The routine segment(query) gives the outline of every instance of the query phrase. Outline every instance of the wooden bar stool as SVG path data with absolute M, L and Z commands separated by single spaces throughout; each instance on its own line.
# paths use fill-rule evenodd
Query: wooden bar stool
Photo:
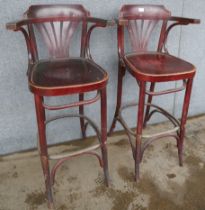
M 124 128 L 129 138 L 135 162 L 135 176 L 136 182 L 139 178 L 139 173 L 140 165 L 145 149 L 156 140 L 165 137 L 172 137 L 176 139 L 177 143 L 180 167 L 183 163 L 182 158 L 184 137 L 185 133 L 185 127 L 189 105 L 193 79 L 196 71 L 194 66 L 186 61 L 169 54 L 166 48 L 166 43 L 169 32 L 174 26 L 181 25 L 186 25 L 190 23 L 199 23 L 199 20 L 179 17 L 172 17 L 170 12 L 163 6 L 157 5 L 123 5 L 119 13 L 118 28 L 118 47 L 119 63 L 117 101 L 115 114 L 109 133 L 110 135 L 113 131 L 118 120 Z M 159 106 L 152 104 L 152 100 L 153 96 L 157 96 L 179 92 L 179 91 L 185 90 L 184 102 L 180 121 Z M 126 70 L 135 78 L 139 86 L 139 102 L 121 106 L 123 78 L 125 74 Z M 154 113 L 162 113 L 174 125 L 173 129 L 151 135 L 143 135 L 143 128 Z M 128 126 L 122 116 L 122 112 L 125 108 L 132 107 L 138 105 L 137 121 L 136 132 L 133 132 Z M 160 91 L 155 91 L 155 84 L 158 83 L 174 81 L 182 80 L 182 87 Z M 128 31 L 129 43 L 131 47 L 131 53 L 126 53 L 125 36 L 125 28 Z M 150 44 L 153 44 L 153 40 L 152 36 L 156 36 L 158 31 L 157 44 L 157 48 L 153 51 L 149 50 Z M 131 140 L 133 136 L 136 141 L 136 145 L 133 144 Z M 150 83 L 150 87 L 148 91 L 146 87 L 147 83 Z M 147 103 L 145 103 L 146 94 L 148 96 Z
M 34 5 L 30 7 L 24 15 L 26 17 L 19 21 L 7 24 L 7 29 L 15 31 L 22 31 L 27 45 L 28 55 L 28 83 L 30 90 L 34 95 L 38 128 L 38 132 L 39 140 L 38 145 L 45 181 L 46 191 L 49 208 L 53 208 L 52 184 L 54 184 L 55 174 L 60 165 L 72 157 L 85 154 L 90 154 L 97 157 L 104 172 L 106 185 L 109 184 L 108 166 L 106 140 L 107 138 L 107 117 L 106 86 L 108 79 L 108 74 L 98 65 L 93 60 L 90 53 L 89 44 L 91 33 L 96 27 L 106 27 L 108 22 L 106 20 L 90 17 L 90 13 L 81 5 L 62 5 Z M 83 137 L 85 137 L 87 124 L 93 128 L 97 135 L 99 142 L 95 145 L 79 151 L 67 154 L 49 155 L 48 152 L 46 136 L 46 124 L 50 122 L 65 117 L 79 117 Z M 88 105 L 101 99 L 101 131 L 93 121 L 84 115 L 84 105 Z M 79 101 L 64 105 L 59 105 L 55 106 L 44 103 L 44 97 L 70 95 L 73 94 L 79 94 Z M 70 114 L 46 119 L 45 110 L 59 110 L 66 109 L 79 106 L 79 113 L 75 114 Z M 68 54 L 73 37 L 81 30 L 80 47 L 80 56 L 76 57 L 72 57 Z M 96 91 L 96 96 L 90 99 L 84 99 L 84 94 L 91 91 Z M 40 48 L 47 49 L 47 59 L 42 59 L 39 52 Z M 49 160 L 57 160 L 52 169 L 49 169 Z M 42 38 L 41 45 L 39 49 L 38 40 Z M 101 155 L 94 150 L 101 149 Z

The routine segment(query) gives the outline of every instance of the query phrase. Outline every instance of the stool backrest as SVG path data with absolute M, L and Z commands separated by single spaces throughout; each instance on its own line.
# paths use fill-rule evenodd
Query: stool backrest
M 39 48 L 43 48 L 48 54 L 48 58 L 64 58 L 69 56 L 69 50 L 71 42 L 71 39 L 76 31 L 79 25 L 80 21 L 72 20 L 62 20 L 63 17 L 81 18 L 90 16 L 90 14 L 82 5 L 54 4 L 56 5 L 34 5 L 30 6 L 28 10 L 24 14 L 26 18 L 43 19 L 47 18 L 49 20 L 44 22 L 39 22 L 28 25 L 29 36 L 33 46 L 33 54 L 34 60 L 38 60 L 39 54 Z M 83 56 L 84 46 L 87 29 L 87 23 L 83 22 L 81 28 L 82 31 L 80 49 L 81 56 Z
M 123 5 L 120 11 L 119 15 L 119 19 L 127 20 L 126 28 L 127 28 L 132 51 L 135 52 L 148 51 L 150 45 L 154 45 L 152 36 L 156 38 L 157 37 L 158 37 L 156 41 L 157 45 L 155 51 L 161 51 L 164 43 L 164 37 L 167 25 L 167 21 L 171 14 L 164 6 L 160 5 Z M 120 39 L 124 38 L 124 35 L 120 34 L 118 34 L 118 38 Z M 124 29 L 122 30 L 118 30 L 122 32 L 119 33 L 124 33 Z M 124 40 L 117 40 L 122 42 Z M 124 46 L 123 44 L 120 45 Z

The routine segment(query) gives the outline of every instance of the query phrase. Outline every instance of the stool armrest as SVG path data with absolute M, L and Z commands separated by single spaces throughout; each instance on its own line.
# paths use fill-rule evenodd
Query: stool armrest
M 105 27 L 107 26 L 108 22 L 107 20 L 98 18 L 90 17 L 80 17 L 62 16 L 56 16 L 58 17 L 53 17 L 35 18 L 29 18 L 16 21 L 7 23 L 6 26 L 7 29 L 10 30 L 16 31 L 19 30 L 20 27 L 30 24 L 44 23 L 49 22 L 74 21 L 84 21 L 97 24 L 98 26 Z
M 198 19 L 188 18 L 180 17 L 172 16 L 168 18 L 168 21 L 172 21 L 174 22 L 170 24 L 167 28 L 165 34 L 164 41 L 164 45 L 163 47 L 165 52 L 168 53 L 168 49 L 167 49 L 166 45 L 168 38 L 168 36 L 172 28 L 174 28 L 176 26 L 182 25 L 195 24 L 199 24 L 200 22 L 200 20 Z
M 86 39 L 85 52 L 85 56 L 90 59 L 93 60 L 91 55 L 90 48 L 90 39 L 92 31 L 97 27 L 100 27 L 115 26 L 115 24 L 116 24 L 114 20 L 107 20 L 96 18 L 94 18 L 90 17 L 92 18 L 87 18 L 88 21 L 94 23 L 92 26 L 91 25 L 87 32 Z
M 172 16 L 167 20 L 172 21 L 176 21 L 180 24 L 182 25 L 195 24 L 199 24 L 200 23 L 200 19 L 187 18 L 181 17 Z
M 33 54 L 32 49 L 30 38 L 28 32 L 24 27 L 29 25 L 32 24 L 55 22 L 59 22 L 72 21 L 90 23 L 91 25 L 88 31 L 87 32 L 85 39 L 85 54 L 87 54 L 87 57 L 92 58 L 90 54 L 89 45 L 91 33 L 95 27 L 102 27 L 111 26 L 115 25 L 115 22 L 112 20 L 107 20 L 99 18 L 91 17 L 82 17 L 62 16 L 55 16 L 53 17 L 33 18 L 29 18 L 20 20 L 18 21 L 10 22 L 6 24 L 6 28 L 9 30 L 16 31 L 21 31 L 23 34 L 25 38 L 27 46 L 29 57 L 29 63 L 32 63 L 33 60 L 33 63 L 35 59 L 33 58 L 32 57 Z

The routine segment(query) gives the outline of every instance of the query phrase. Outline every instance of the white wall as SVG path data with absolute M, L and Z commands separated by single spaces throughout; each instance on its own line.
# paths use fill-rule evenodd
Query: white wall
M 33 4 L 56 3 L 57 1 L 51 0 L 0 0 L 0 96 L 1 105 L 0 108 L 0 154 L 4 154 L 36 147 L 36 125 L 35 112 L 33 100 L 33 95 L 28 91 L 26 74 L 27 62 L 27 54 L 23 36 L 19 33 L 15 33 L 5 30 L 6 23 L 20 18 L 29 5 Z M 203 18 L 205 17 L 204 8 L 205 10 L 205 1 L 201 0 L 192 1 L 190 0 L 157 0 L 153 1 L 149 0 L 111 0 L 94 0 L 90 1 L 82 0 L 58 0 L 59 3 L 78 3 L 82 4 L 90 11 L 93 16 L 109 19 L 116 18 L 118 11 L 122 4 L 137 3 L 163 4 L 176 16 L 182 16 L 198 18 L 202 19 L 201 25 L 193 25 L 176 28 L 169 40 L 169 49 L 172 54 L 179 56 L 193 63 L 197 68 L 197 74 L 194 85 L 193 95 L 190 107 L 190 115 L 204 113 L 205 109 L 205 103 L 203 95 L 205 74 L 203 69 L 205 62 L 203 58 L 205 49 L 204 34 L 204 28 Z M 117 75 L 117 55 L 116 28 L 108 28 L 93 32 L 91 48 L 92 54 L 97 63 L 107 70 L 110 76 L 108 87 L 108 126 L 110 126 L 114 112 L 116 97 Z M 51 124 L 48 129 L 49 143 L 56 143 L 67 140 L 81 138 L 80 129 L 78 120 L 63 120 L 55 124 Z M 156 98 L 155 102 L 160 104 L 173 113 L 179 116 L 182 100 L 181 96 L 170 95 Z M 125 78 L 123 101 L 137 100 L 137 96 L 138 88 L 134 79 L 127 74 Z M 86 106 L 86 114 L 99 123 L 99 104 Z M 126 115 L 130 126 L 134 126 L 136 117 L 132 114 L 137 112 L 133 110 Z M 163 84 L 163 87 L 172 87 L 176 84 L 172 84 L 167 85 Z M 161 118 L 155 118 L 153 122 L 161 120 Z M 60 101 L 67 101 L 64 97 Z M 122 129 L 119 125 L 116 129 Z M 90 130 L 88 134 L 93 134 Z

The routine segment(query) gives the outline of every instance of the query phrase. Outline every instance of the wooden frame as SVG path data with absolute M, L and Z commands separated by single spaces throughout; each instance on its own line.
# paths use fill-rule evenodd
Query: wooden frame
M 201 20 L 179 17 L 173 17 L 169 11 L 164 6 L 156 5 L 123 5 L 119 13 L 118 26 L 118 55 L 119 59 L 118 66 L 118 78 L 117 101 L 114 118 L 109 131 L 109 135 L 111 135 L 115 127 L 117 121 L 120 122 L 128 135 L 135 162 L 135 180 L 138 181 L 140 173 L 140 165 L 145 149 L 156 140 L 161 139 L 164 137 L 173 137 L 177 142 L 180 167 L 183 165 L 183 146 L 185 131 L 185 127 L 188 111 L 190 99 L 193 80 L 195 73 L 195 67 L 191 64 L 185 61 L 170 55 L 166 47 L 168 36 L 172 28 L 178 25 L 198 24 Z M 153 96 L 175 93 L 185 89 L 185 96 L 182 111 L 181 122 L 169 113 L 160 107 L 152 104 L 152 100 Z M 139 99 L 138 103 L 135 102 L 122 106 L 121 102 L 122 98 L 122 94 L 123 78 L 127 69 L 135 79 L 139 87 Z M 145 128 L 148 120 L 151 118 L 154 113 L 159 113 L 164 115 L 167 119 L 171 121 L 174 126 L 174 128 L 170 130 L 152 135 L 143 135 L 143 127 Z M 120 113 L 125 109 L 133 106 L 138 106 L 137 123 L 136 132 L 133 132 L 128 126 Z M 162 21 L 157 50 L 152 52 L 147 49 L 147 42 L 151 35 L 148 27 L 152 27 L 153 22 L 154 27 L 158 21 Z M 183 84 L 181 87 L 155 92 L 155 83 L 160 82 L 178 81 L 183 79 Z M 130 38 L 131 42 L 138 41 L 138 43 L 131 44 L 133 52 L 130 54 L 125 52 L 124 33 L 125 27 L 127 28 L 132 37 Z M 170 66 L 170 70 L 172 70 L 180 64 L 182 68 L 177 71 L 170 72 L 166 72 L 167 68 L 159 66 L 162 63 L 166 66 L 166 61 Z M 146 20 L 148 22 L 146 31 L 149 35 L 144 34 L 144 37 L 142 31 Z M 146 91 L 146 85 L 149 81 L 151 87 Z M 138 25 L 133 23 L 132 21 L 142 21 Z M 135 145 L 132 144 L 131 138 L 135 138 Z M 147 103 L 145 103 L 145 96 L 148 95 Z M 133 32 L 135 28 L 138 32 Z M 144 137 L 145 142 L 141 142 Z M 156 69 L 156 63 L 159 64 Z M 160 70 L 157 68 L 162 67 Z M 149 110 L 155 108 L 151 111 Z
M 75 156 L 90 154 L 97 157 L 104 172 L 106 185 L 109 186 L 109 179 L 106 140 L 107 140 L 107 104 L 106 87 L 108 80 L 108 74 L 99 66 L 93 61 L 89 47 L 90 37 L 93 30 L 97 27 L 105 27 L 113 22 L 97 18 L 90 17 L 90 13 L 81 5 L 35 5 L 31 6 L 25 14 L 26 17 L 22 20 L 6 24 L 7 29 L 14 31 L 22 31 L 26 42 L 28 53 L 28 82 L 30 90 L 34 95 L 39 138 L 38 141 L 39 152 L 41 160 L 45 182 L 47 199 L 49 209 L 54 207 L 52 191 L 52 186 L 54 183 L 56 171 L 63 162 Z M 97 145 L 75 152 L 67 154 L 53 155 L 48 155 L 48 147 L 46 137 L 46 123 L 66 117 L 79 117 L 82 134 L 82 138 L 86 136 L 86 129 L 89 124 L 96 132 L 99 142 Z M 81 72 L 82 65 L 78 67 L 77 63 L 82 63 L 95 73 L 91 74 L 87 81 L 75 81 L 74 75 L 70 75 L 70 78 L 64 74 L 60 75 L 62 78 L 58 84 L 49 79 L 45 79 L 43 84 L 38 83 L 41 78 L 42 81 L 43 74 L 40 78 L 37 74 L 41 75 L 39 69 L 42 71 L 47 70 L 50 68 L 55 69 L 57 65 L 69 68 L 69 64 L 73 65 L 76 66 L 76 71 Z M 68 57 L 62 49 L 68 46 L 63 44 L 63 37 L 67 40 L 71 38 L 73 31 L 80 21 L 82 24 L 81 48 L 79 58 L 72 59 Z M 79 101 L 70 104 L 54 106 L 51 106 L 44 103 L 44 96 L 55 96 L 70 95 L 73 94 L 79 94 Z M 101 129 L 89 118 L 84 115 L 84 106 L 95 102 L 101 100 Z M 34 26 L 36 26 L 44 37 L 50 54 L 53 58 L 46 61 L 39 59 L 39 55 L 34 32 Z M 69 115 L 65 115 L 49 119 L 46 119 L 45 110 L 57 110 L 70 108 L 79 106 L 79 114 Z M 84 93 L 97 90 L 97 94 L 93 99 L 84 100 Z M 58 160 L 50 171 L 49 164 L 49 160 Z M 71 79 L 67 83 L 62 85 L 61 80 L 64 81 L 64 78 Z M 57 33 L 55 25 L 58 22 L 60 26 L 59 31 L 61 32 Z M 94 151 L 101 148 L 101 155 Z M 93 25 L 88 26 L 89 22 Z M 69 21 L 68 25 L 64 24 Z M 57 34 L 60 34 L 58 38 Z

